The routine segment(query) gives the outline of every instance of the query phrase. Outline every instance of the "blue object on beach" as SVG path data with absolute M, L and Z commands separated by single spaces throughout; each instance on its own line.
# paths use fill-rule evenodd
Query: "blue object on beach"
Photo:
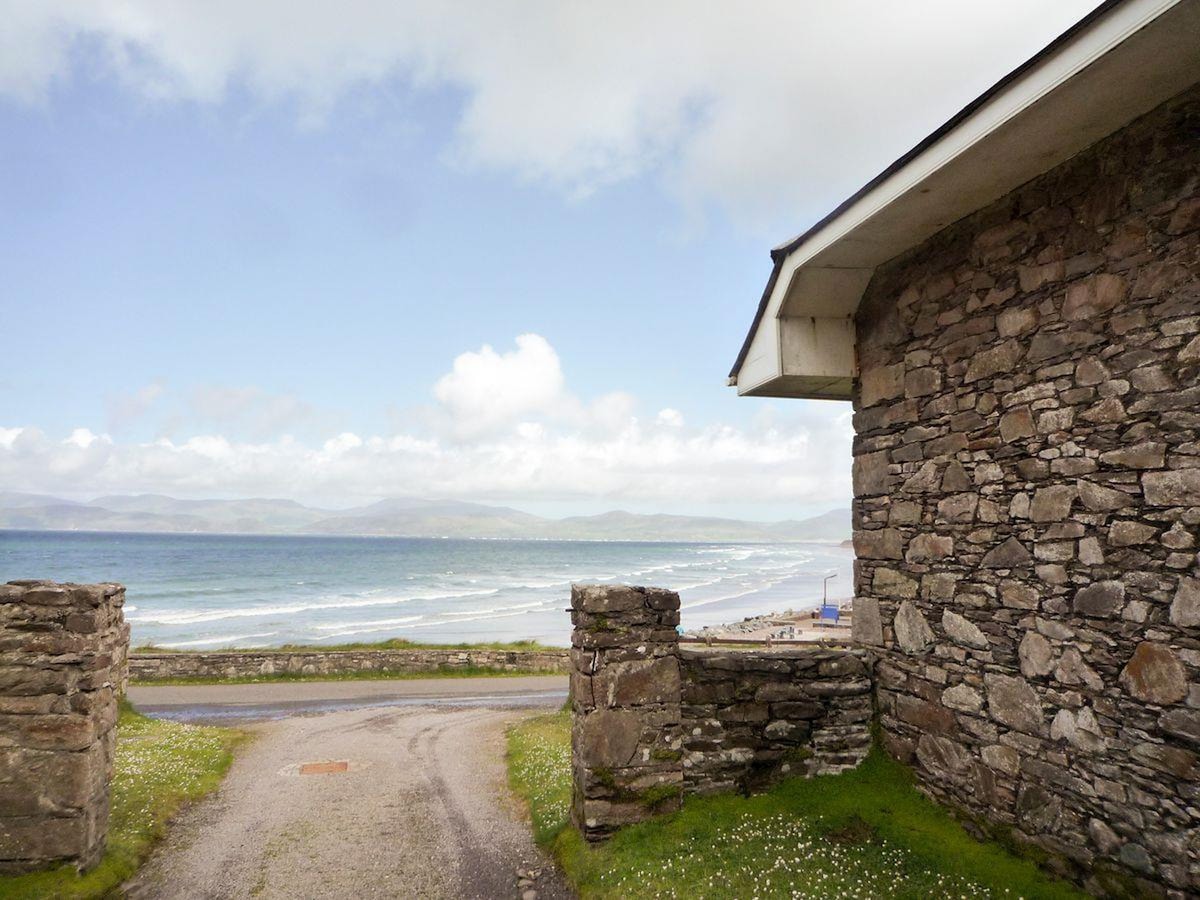
M 823 623 L 828 622 L 835 625 L 839 623 L 840 611 L 838 605 L 827 604 L 823 604 L 820 610 L 819 622 Z

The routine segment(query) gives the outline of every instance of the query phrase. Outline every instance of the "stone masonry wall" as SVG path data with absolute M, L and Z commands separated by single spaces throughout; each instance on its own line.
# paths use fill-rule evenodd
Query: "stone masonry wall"
M 1179 895 L 1200 892 L 1200 573 L 1196 570 L 1200 514 L 1200 88 L 1195 89 L 877 271 L 857 318 L 861 375 L 856 400 L 854 458 L 856 577 L 855 638 L 885 648 L 877 670 L 879 708 L 886 747 L 913 766 L 929 794 L 1052 851 L 1096 892 L 1127 886 Z
M 589 839 L 603 838 L 619 827 L 677 807 L 682 794 L 757 791 L 788 775 L 817 775 L 855 767 L 866 755 L 871 744 L 872 688 L 869 657 L 865 651 L 810 648 L 759 650 L 680 648 L 677 632 L 679 597 L 662 589 L 599 585 L 572 587 L 573 646 L 572 659 L 574 822 Z
M 524 671 L 551 673 L 567 673 L 569 664 L 568 651 L 512 651 L 481 649 L 451 650 L 413 648 L 401 650 L 325 651 L 242 651 L 163 653 L 131 653 L 129 660 L 129 673 L 132 680 L 251 678 L 277 674 L 326 675 L 383 672 L 406 674 L 474 668 L 513 672 Z
M 66 862 L 74 863 L 82 870 L 94 865 L 103 853 L 108 822 L 109 792 L 116 738 L 115 729 L 129 630 L 123 618 L 124 588 L 114 584 L 80 585 L 20 580 L 0 586 L 0 872 L 23 871 Z
M 701 794 L 735 792 L 746 794 L 767 788 L 784 777 L 832 774 L 854 768 L 866 757 L 871 745 L 870 726 L 873 714 L 870 662 L 864 651 L 795 647 L 765 650 L 686 648 L 679 649 L 681 671 L 684 792 Z
M 662 589 L 600 585 L 572 585 L 571 598 L 573 632 L 571 656 L 573 823 L 590 841 L 607 836 L 618 827 L 677 808 L 683 785 L 680 683 L 678 648 L 679 595 Z

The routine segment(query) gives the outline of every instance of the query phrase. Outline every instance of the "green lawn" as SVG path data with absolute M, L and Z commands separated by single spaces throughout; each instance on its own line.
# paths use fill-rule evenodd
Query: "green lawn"
M 81 878 L 71 866 L 20 876 L 0 877 L 0 896 L 10 900 L 34 900 L 38 898 L 99 898 L 113 895 L 117 887 L 134 873 L 155 842 L 163 835 L 168 821 L 184 802 L 196 800 L 216 788 L 232 759 L 232 749 L 245 736 L 237 730 L 179 724 L 146 718 L 125 706 L 119 720 L 114 779 L 111 788 L 111 815 L 106 855 L 98 866 Z
M 1072 898 L 1085 896 L 1071 885 L 1051 879 L 1034 865 L 997 845 L 976 842 L 944 811 L 915 790 L 908 770 L 876 751 L 855 772 L 809 780 L 793 779 L 757 797 L 729 796 L 687 799 L 681 812 L 622 830 L 607 843 L 589 847 L 567 823 L 570 799 L 569 712 L 563 712 L 522 722 L 509 731 L 509 781 L 529 807 L 536 839 L 551 849 L 584 898 L 662 897 L 715 898 L 893 898 L 972 897 Z

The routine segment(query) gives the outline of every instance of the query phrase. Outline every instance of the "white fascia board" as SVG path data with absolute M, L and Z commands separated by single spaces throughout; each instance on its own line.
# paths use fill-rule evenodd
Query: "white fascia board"
M 856 337 L 854 321 L 848 317 L 781 317 L 763 320 L 736 382 L 739 394 L 757 396 L 793 396 L 850 400 L 854 380 L 857 376 Z
M 782 376 L 782 357 L 780 339 L 779 319 L 775 315 L 763 318 L 755 332 L 747 355 L 737 376 L 735 384 L 739 395 L 753 395 L 760 386 L 776 381 Z

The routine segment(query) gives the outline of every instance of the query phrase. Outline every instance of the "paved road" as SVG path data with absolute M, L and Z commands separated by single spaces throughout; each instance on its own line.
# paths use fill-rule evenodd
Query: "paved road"
M 490 706 L 542 706 L 565 701 L 568 682 L 567 676 L 543 676 L 292 682 L 226 685 L 196 685 L 152 687 L 132 685 L 128 691 L 129 698 L 141 712 L 163 718 L 185 721 L 214 722 L 279 718 L 300 713 L 354 709 L 372 706 L 457 705 Z
M 557 872 L 531 842 L 529 828 L 507 787 L 503 762 L 505 727 L 543 708 L 503 708 L 508 701 L 488 701 L 483 705 L 451 705 L 444 696 L 442 705 L 373 707 L 272 719 L 251 726 L 257 738 L 240 752 L 219 792 L 179 816 L 165 840 L 126 891 L 132 898 L 463 898 L 483 900 L 517 897 L 536 889 L 538 900 L 557 900 L 571 896 Z M 301 765 L 331 761 L 347 763 L 346 771 L 301 775 Z M 193 687 L 138 690 L 184 691 L 184 695 L 160 695 L 194 707 Z M 519 884 L 518 872 L 538 872 L 532 884 Z M 513 694 L 516 679 L 503 679 Z

